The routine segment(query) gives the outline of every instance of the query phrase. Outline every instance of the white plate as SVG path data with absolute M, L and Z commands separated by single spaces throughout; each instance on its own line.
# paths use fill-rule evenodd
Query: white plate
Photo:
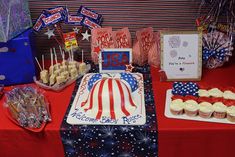
M 179 119 L 189 120 L 202 121 L 206 122 L 221 123 L 231 124 L 235 124 L 235 123 L 233 123 L 227 120 L 227 118 L 222 119 L 218 119 L 213 117 L 208 119 L 199 117 L 199 116 L 194 117 L 190 117 L 184 114 L 182 115 L 173 115 L 170 111 L 170 106 L 172 94 L 171 91 L 173 90 L 169 89 L 168 89 L 166 93 L 165 111 L 164 113 L 166 117 L 170 118 Z
M 88 87 L 87 89 L 89 79 L 96 73 L 91 73 L 84 75 L 71 107 L 70 111 L 67 118 L 67 123 L 74 125 L 141 125 L 145 124 L 146 120 L 145 105 L 144 96 L 144 92 L 143 75 L 139 73 L 132 73 L 134 77 L 138 80 L 138 89 L 132 93 L 132 98 L 134 102 L 140 102 L 133 114 L 132 114 L 128 116 L 113 120 L 110 118 L 103 117 L 102 116 L 100 120 L 98 120 L 93 117 L 89 117 L 86 113 L 81 107 L 81 103 L 85 101 L 87 98 L 89 94 Z M 110 75 L 116 75 L 112 73 L 108 74 Z M 106 74 L 101 74 L 106 76 L 108 75 Z

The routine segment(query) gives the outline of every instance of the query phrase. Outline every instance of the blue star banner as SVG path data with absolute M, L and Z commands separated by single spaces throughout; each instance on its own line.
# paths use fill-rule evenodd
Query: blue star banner
M 158 142 L 157 125 L 155 105 L 152 87 L 152 82 L 150 72 L 150 67 L 147 65 L 143 67 L 136 67 L 137 70 L 134 72 L 139 72 L 143 74 L 144 78 L 145 106 L 146 104 L 146 123 L 143 125 L 132 125 L 134 126 L 116 125 L 71 125 L 66 122 L 68 114 L 70 110 L 73 101 L 79 86 L 81 79 L 78 79 L 68 108 L 61 125 L 60 132 L 61 138 L 64 148 L 65 156 L 68 157 L 158 157 Z M 98 71 L 98 66 L 92 65 L 92 68 L 90 72 L 97 73 Z M 93 79 L 99 78 L 99 75 L 96 75 Z

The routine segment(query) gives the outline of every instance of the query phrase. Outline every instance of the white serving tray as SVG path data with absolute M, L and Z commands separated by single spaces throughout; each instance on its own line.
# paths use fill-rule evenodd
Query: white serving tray
M 42 83 L 41 81 L 37 80 L 36 76 L 33 77 L 33 79 L 36 84 L 37 85 L 42 88 L 47 90 L 51 90 L 56 92 L 60 92 L 62 90 L 66 87 L 73 83 L 74 82 L 78 79 L 82 77 L 85 73 L 89 72 L 90 68 L 91 70 L 91 65 L 89 64 L 87 64 L 87 67 L 84 74 L 80 74 L 75 78 L 67 80 L 65 83 L 61 84 L 55 84 L 52 86 L 47 85 Z
M 67 123 L 74 125 L 144 125 L 146 121 L 145 103 L 144 96 L 144 92 L 143 75 L 139 73 L 132 73 L 133 75 L 138 81 L 139 86 L 137 90 L 132 93 L 132 98 L 134 102 L 138 102 L 137 107 L 133 114 L 128 116 L 113 120 L 110 118 L 101 117 L 100 121 L 93 118 L 94 117 L 89 117 L 86 113 L 81 107 L 81 103 L 84 102 L 89 94 L 88 87 L 87 89 L 89 79 L 96 73 L 90 73 L 85 75 L 84 76 L 81 82 L 78 90 L 75 97 L 68 115 L 67 119 Z M 111 76 L 115 75 L 115 73 L 110 73 Z M 106 76 L 108 75 L 106 74 L 101 74 Z
M 173 115 L 170 111 L 170 106 L 172 94 L 171 91 L 173 90 L 169 89 L 168 89 L 166 93 L 165 111 L 164 113 L 166 117 L 170 118 L 179 119 L 189 120 L 200 121 L 208 122 L 219 123 L 234 124 L 235 124 L 235 123 L 228 121 L 227 118 L 222 119 L 218 119 L 213 117 L 208 119 L 204 118 L 202 118 L 199 116 L 194 117 L 190 117 L 184 114 L 182 115 Z

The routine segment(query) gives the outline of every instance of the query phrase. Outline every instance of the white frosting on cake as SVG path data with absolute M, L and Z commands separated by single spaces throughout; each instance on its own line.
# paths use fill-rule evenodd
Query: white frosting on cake
M 211 88 L 213 89 L 208 90 L 210 96 L 215 97 L 223 97 L 223 93 L 220 89 L 216 88 Z
M 225 92 L 224 90 L 223 97 L 226 99 L 230 99 L 235 100 L 235 93 L 232 92 L 228 90 L 226 90 Z
M 181 99 L 174 99 L 174 101 L 173 99 L 171 103 L 182 103 L 184 101 Z
M 207 102 L 203 102 L 199 104 L 199 110 L 206 113 L 213 112 L 213 107 L 211 103 Z
M 215 112 L 226 112 L 227 108 L 227 106 L 226 106 L 221 102 L 217 102 L 213 104 L 213 108 Z
M 235 116 L 235 106 L 231 106 L 227 108 L 227 113 L 232 116 Z
M 127 116 L 132 115 L 136 108 L 137 103 L 135 103 L 132 99 L 130 90 L 125 83 L 124 83 L 119 79 L 108 78 L 106 79 L 104 78 L 99 81 L 92 87 L 88 97 L 87 101 L 82 104 L 82 108 L 87 112 L 87 116 L 97 118 L 95 119 L 100 119 L 103 117 L 109 117 L 112 119 L 116 119 Z
M 186 101 L 185 102 L 185 109 L 189 111 L 197 111 L 199 108 L 199 106 L 197 102 L 193 100 L 188 100 Z
M 179 111 L 183 109 L 184 109 L 185 105 L 183 101 L 180 99 L 176 99 L 172 101 L 170 105 L 170 108 L 175 111 Z
M 204 89 L 199 89 L 198 91 L 198 95 L 201 97 L 209 97 L 210 96 L 208 91 Z

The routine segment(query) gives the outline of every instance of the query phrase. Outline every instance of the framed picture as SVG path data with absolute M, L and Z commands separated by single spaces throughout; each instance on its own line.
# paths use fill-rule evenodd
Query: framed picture
M 202 35 L 200 32 L 194 31 L 162 31 L 161 34 L 161 68 L 164 72 L 166 76 L 166 81 L 174 81 L 178 80 L 182 81 L 191 80 L 200 80 L 201 78 L 202 66 Z
M 123 72 L 126 70 L 126 66 L 130 64 L 131 64 L 132 60 L 132 49 L 103 49 L 99 55 L 100 60 L 99 65 L 99 69 L 100 73 L 111 72 Z

